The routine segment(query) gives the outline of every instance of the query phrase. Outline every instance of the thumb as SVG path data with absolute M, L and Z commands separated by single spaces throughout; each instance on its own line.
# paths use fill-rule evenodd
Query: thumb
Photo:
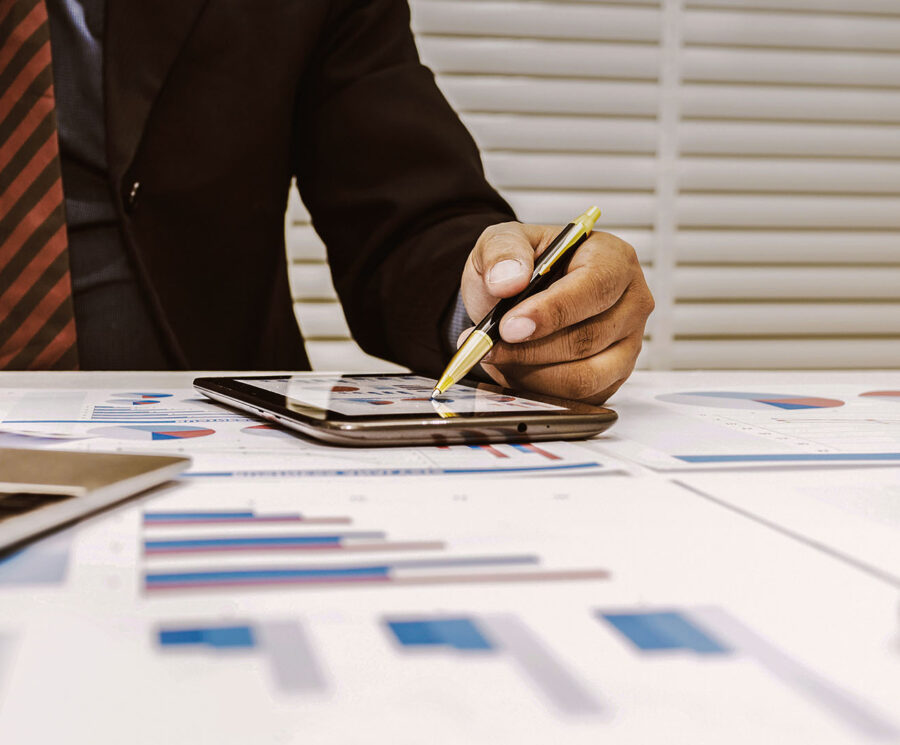
M 534 258 L 534 245 L 520 223 L 505 223 L 490 227 L 482 233 L 467 262 L 463 275 L 462 290 L 463 300 L 470 317 L 478 321 L 494 306 L 499 299 L 512 296 L 520 292 L 527 286 L 533 270 Z

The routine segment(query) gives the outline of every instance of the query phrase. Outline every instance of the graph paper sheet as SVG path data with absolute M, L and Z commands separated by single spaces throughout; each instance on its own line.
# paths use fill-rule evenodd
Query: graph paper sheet
M 652 384 L 627 385 L 611 405 L 619 414 L 618 424 L 608 437 L 595 441 L 598 452 L 633 460 L 657 470 L 705 470 L 721 468 L 827 466 L 870 464 L 900 466 L 900 374 L 884 373 L 879 384 L 778 383 L 751 382 L 723 387 L 720 375 L 700 374 L 681 378 L 690 383 L 676 388 Z
M 189 388 L 168 389 L 143 391 L 19 389 L 0 391 L 0 446 L 191 455 L 194 464 L 190 472 L 195 478 L 299 478 L 311 476 L 345 477 L 375 475 L 529 474 L 534 475 L 621 471 L 623 465 L 613 458 L 604 458 L 581 444 L 564 442 L 462 446 L 348 449 L 321 444 L 215 404 Z
M 678 481 L 707 497 L 846 557 L 883 576 L 900 588 L 900 469 L 873 468 L 816 472 L 797 472 L 789 471 L 744 473 L 739 480 L 728 474 L 684 474 Z
M 15 556 L 0 579 L 0 680 L 5 680 L 0 720 L 1 742 L 182 743 L 312 742 L 471 743 L 617 742 L 780 742 L 872 743 L 897 736 L 896 593 L 882 582 L 662 480 L 609 476 L 595 479 L 444 480 L 407 478 L 386 489 L 384 479 L 325 480 L 285 483 L 192 481 L 128 505 L 82 526 L 27 562 L 27 592 L 14 582 Z

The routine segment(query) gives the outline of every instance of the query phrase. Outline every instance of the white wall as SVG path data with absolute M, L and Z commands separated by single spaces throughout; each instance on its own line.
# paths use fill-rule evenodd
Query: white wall
M 481 146 L 489 176 L 525 221 L 563 223 L 593 202 L 603 208 L 602 228 L 620 235 L 636 246 L 658 301 L 641 365 L 654 368 L 843 368 L 900 367 L 900 0 L 683 0 L 599 2 L 579 0 L 412 0 L 413 23 L 423 58 Z M 288 216 L 288 243 L 298 315 L 316 368 L 375 369 L 351 341 L 330 283 L 323 248 L 296 198 Z

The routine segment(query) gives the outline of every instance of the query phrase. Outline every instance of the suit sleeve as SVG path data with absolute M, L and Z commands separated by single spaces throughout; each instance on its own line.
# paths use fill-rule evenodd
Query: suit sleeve
M 489 225 L 515 219 L 512 210 L 486 181 L 476 144 L 436 86 L 432 72 L 420 63 L 409 24 L 407 0 L 344 0 L 333 4 L 316 56 L 298 95 L 296 172 L 301 195 L 326 246 L 333 279 L 353 335 L 366 352 L 436 376 L 447 362 L 442 320 L 456 299 L 464 263 L 481 232 Z

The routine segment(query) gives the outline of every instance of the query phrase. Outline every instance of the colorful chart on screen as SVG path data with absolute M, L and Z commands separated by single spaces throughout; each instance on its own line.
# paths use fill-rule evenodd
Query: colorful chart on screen
M 891 401 L 900 404 L 900 390 L 882 390 L 880 391 L 872 391 L 859 394 L 863 397 Z
M 180 425 L 159 424 L 161 425 L 135 425 L 111 427 L 102 427 L 91 430 L 91 434 L 107 438 L 151 441 L 162 440 L 170 440 L 203 437 L 215 434 L 215 430 L 211 429 Z
M 693 406 L 735 409 L 746 409 L 769 410 L 775 409 L 794 410 L 832 408 L 843 406 L 845 402 L 837 399 L 770 393 L 763 393 L 728 391 L 694 391 L 656 396 L 658 401 Z
M 272 438 L 284 440 L 287 439 L 296 439 L 296 437 L 284 429 L 274 425 L 266 424 L 259 424 L 246 427 L 241 429 L 242 433 L 255 436 Z
M 433 379 L 418 376 L 314 375 L 288 377 L 238 379 L 243 383 L 284 396 L 298 405 L 330 410 L 346 416 L 370 416 L 378 409 L 381 413 L 394 415 L 417 414 L 433 416 L 437 410 L 442 415 L 520 411 L 561 410 L 560 406 L 530 399 L 462 386 L 456 386 L 438 401 L 432 401 L 431 396 L 435 383 Z

